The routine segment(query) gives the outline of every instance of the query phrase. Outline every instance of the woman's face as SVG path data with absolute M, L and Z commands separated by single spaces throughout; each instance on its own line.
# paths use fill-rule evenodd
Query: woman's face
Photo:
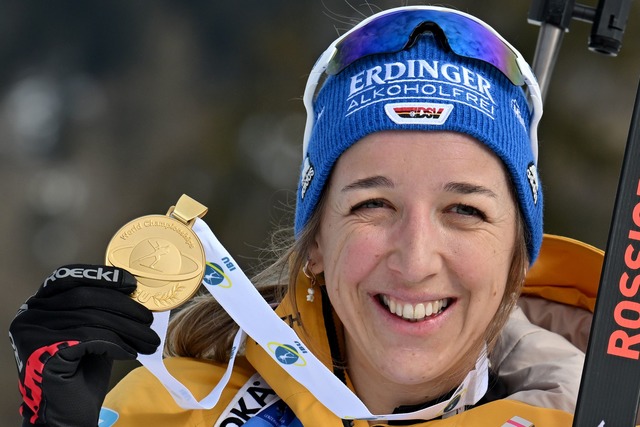
M 410 386 L 420 386 L 438 378 L 463 360 L 473 365 L 477 356 L 468 352 L 482 335 L 496 312 L 505 289 L 515 239 L 516 209 L 502 164 L 496 156 L 473 138 L 453 132 L 414 132 L 388 131 L 369 135 L 354 145 L 341 156 L 333 171 L 316 244 L 310 252 L 314 273 L 323 272 L 329 297 L 344 326 L 348 362 L 351 375 L 366 375 L 379 384 Z

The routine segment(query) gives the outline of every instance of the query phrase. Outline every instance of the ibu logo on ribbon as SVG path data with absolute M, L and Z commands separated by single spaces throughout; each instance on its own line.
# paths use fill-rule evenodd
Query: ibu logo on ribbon
M 289 344 L 284 344 L 276 342 L 268 342 L 268 350 L 273 354 L 278 362 L 284 365 L 290 365 L 302 367 L 308 365 L 302 354 L 308 352 L 299 342 L 295 342 L 296 346 Z
M 223 288 L 231 288 L 233 284 L 231 280 L 225 271 L 223 267 L 218 264 L 211 262 L 206 262 L 205 273 L 203 279 L 203 284 L 210 286 L 217 286 Z M 236 268 L 229 260 L 227 264 L 224 265 L 228 267 L 229 263 L 233 267 L 228 269 L 233 270 Z M 224 258 L 222 261 L 224 262 Z

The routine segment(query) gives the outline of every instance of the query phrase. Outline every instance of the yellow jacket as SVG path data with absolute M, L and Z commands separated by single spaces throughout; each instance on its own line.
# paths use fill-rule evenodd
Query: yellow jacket
M 125 377 L 106 397 L 99 427 L 168 426 L 238 426 L 277 396 L 282 399 L 304 426 L 342 427 L 346 424 L 327 409 L 309 392 L 292 378 L 255 342 L 248 338 L 244 357 L 237 358 L 233 374 L 217 405 L 212 410 L 185 410 L 179 407 L 157 379 L 144 368 L 138 368 Z M 497 357 L 491 362 L 508 384 L 508 398 L 495 400 L 444 419 L 416 422 L 413 426 L 432 427 L 475 426 L 484 427 L 543 426 L 571 427 L 573 409 L 584 355 L 558 335 L 548 333 L 533 325 L 521 314 L 506 328 L 505 337 L 496 349 Z M 546 234 L 539 259 L 528 274 L 523 295 L 523 308 L 527 315 L 570 340 L 577 339 L 578 348 L 583 346 L 589 323 L 582 323 L 579 331 L 562 329 L 567 322 L 550 319 L 547 312 L 558 312 L 560 317 L 588 318 L 593 310 L 604 252 L 574 240 Z M 281 317 L 288 320 L 301 338 L 306 341 L 297 318 L 301 319 L 309 336 L 313 337 L 314 343 L 311 347 L 318 358 L 331 369 L 331 357 L 321 297 L 309 304 L 305 299 L 305 292 L 298 292 L 302 299 L 297 304 L 301 313 L 295 314 L 286 298 L 276 311 Z M 165 360 L 168 371 L 188 387 L 197 399 L 201 399 L 209 393 L 226 369 L 226 365 L 185 358 L 170 358 Z M 564 347 L 559 363 L 553 356 L 544 361 L 544 355 L 535 353 L 550 335 L 553 341 L 548 348 Z M 367 421 L 355 420 L 351 426 L 364 427 L 369 425 Z M 302 276 L 297 286 L 307 288 L 307 284 Z M 548 387 L 549 378 L 558 383 Z M 341 333 L 341 327 L 336 323 L 337 334 Z M 381 422 L 376 426 L 388 425 Z

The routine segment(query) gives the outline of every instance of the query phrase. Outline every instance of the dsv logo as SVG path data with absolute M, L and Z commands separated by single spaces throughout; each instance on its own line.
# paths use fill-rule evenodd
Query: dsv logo
M 296 342 L 298 348 L 295 347 L 289 344 L 283 344 L 276 342 L 269 342 L 268 347 L 269 351 L 273 354 L 278 362 L 284 365 L 292 365 L 301 367 L 306 365 L 307 363 L 301 354 L 308 352 L 300 344 Z
M 445 123 L 453 109 L 453 106 L 449 104 L 431 103 L 391 103 L 385 105 L 385 111 L 388 117 L 396 123 L 401 124 L 427 124 L 440 125 Z
M 205 269 L 205 274 L 203 278 L 203 284 L 211 286 L 218 286 L 224 288 L 232 288 L 232 282 L 221 266 L 215 263 L 211 262 L 207 262 Z

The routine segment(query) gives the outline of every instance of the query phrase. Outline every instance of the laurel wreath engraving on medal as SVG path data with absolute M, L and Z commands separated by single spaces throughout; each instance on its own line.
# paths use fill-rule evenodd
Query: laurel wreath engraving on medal
M 181 299 L 180 293 L 185 290 L 185 287 L 179 284 L 175 284 L 166 292 L 153 293 L 143 290 L 145 289 L 138 288 L 132 295 L 133 298 L 144 304 L 151 300 L 159 306 L 166 307 L 174 304 Z

